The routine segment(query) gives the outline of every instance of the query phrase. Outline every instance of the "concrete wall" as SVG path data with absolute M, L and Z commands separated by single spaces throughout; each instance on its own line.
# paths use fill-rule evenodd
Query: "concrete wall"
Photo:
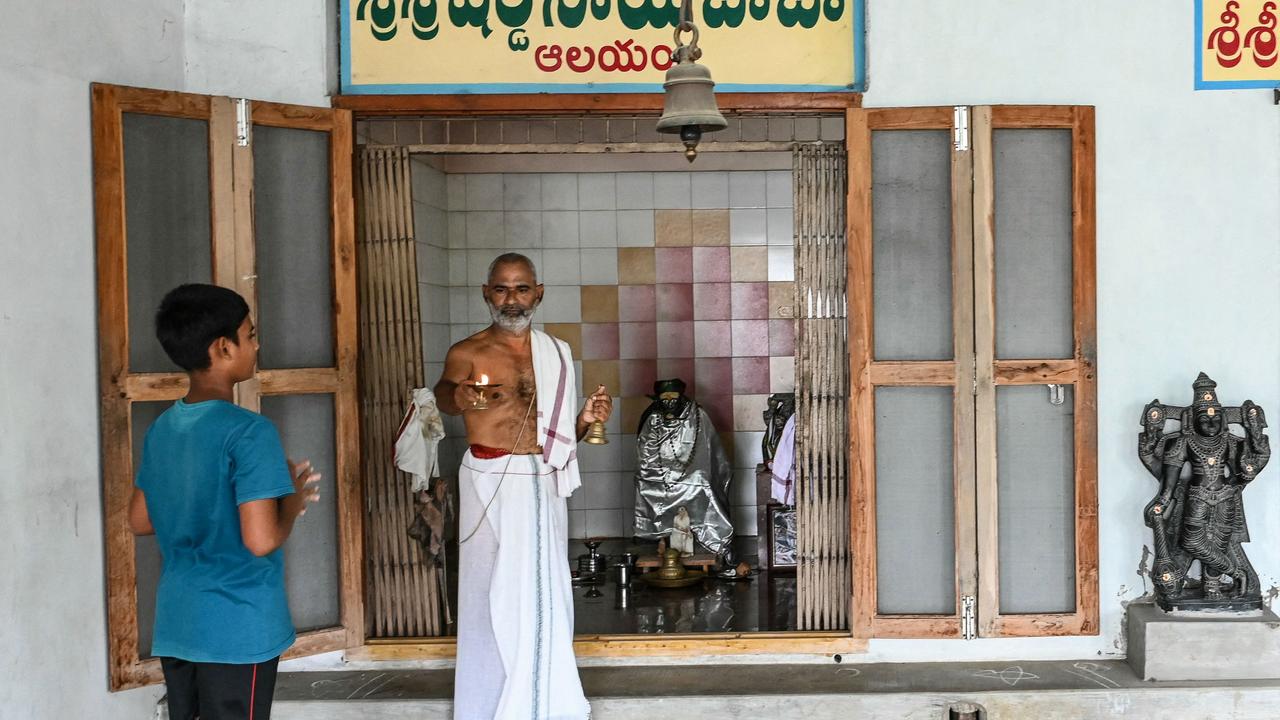
M 1192 92 L 1192 4 L 1161 2 L 954 0 L 872 1 L 868 3 L 870 83 L 866 106 L 1041 103 L 1094 105 L 1097 109 L 1097 252 L 1101 636 L 1094 638 L 958 642 L 873 641 L 869 659 L 1066 658 L 1121 653 L 1123 604 L 1149 590 L 1138 573 L 1143 545 L 1151 542 L 1139 514 L 1157 486 L 1135 458 L 1137 419 L 1145 403 L 1156 397 L 1169 403 L 1189 403 L 1194 375 L 1202 369 L 1218 381 L 1224 403 L 1253 398 L 1275 416 L 1280 410 L 1280 113 L 1267 90 Z M 1280 584 L 1280 467 L 1272 466 L 1245 494 L 1253 541 L 1245 547 L 1262 578 L 1263 591 Z
M 958 642 L 874 641 L 868 659 L 1078 658 L 1120 652 L 1122 603 L 1145 592 L 1137 571 L 1146 534 L 1138 515 L 1154 487 L 1133 456 L 1137 413 L 1151 397 L 1182 403 L 1197 370 L 1209 371 L 1230 403 L 1249 397 L 1280 414 L 1280 241 L 1280 114 L 1267 91 L 1191 92 L 1191 8 L 1162 0 L 1005 2 L 997 0 L 872 0 L 869 7 L 869 106 L 993 103 L 1075 103 L 1098 107 L 1098 347 L 1102 634 L 1095 638 Z M 321 104 L 334 76 L 330 0 L 323 15 L 301 0 L 271 3 L 138 0 L 94 4 L 57 0 L 7 15 L 0 29 L 0 121 L 7 152 L 0 178 L 0 358 L 0 547 L 7 548 L 0 594 L 4 654 L 0 657 L 0 708 L 16 717 L 147 717 L 159 690 L 106 693 L 95 334 L 89 82 L 94 80 Z M 1247 494 L 1254 542 L 1247 547 L 1267 589 L 1280 581 L 1280 467 L 1272 467 Z
M 89 82 L 98 81 L 197 92 L 223 92 L 258 98 L 326 105 L 333 51 L 331 13 L 332 4 L 295 1 L 269 3 L 142 0 L 97 3 L 56 0 L 18 9 L 8 2 L 0 28 L 0 118 L 6 160 L 0 168 L 0 416 L 0 547 L 5 548 L 0 585 L 0 716 L 19 718 L 150 718 L 160 690 L 155 688 L 112 694 L 107 691 L 98 428 L 95 292 Z

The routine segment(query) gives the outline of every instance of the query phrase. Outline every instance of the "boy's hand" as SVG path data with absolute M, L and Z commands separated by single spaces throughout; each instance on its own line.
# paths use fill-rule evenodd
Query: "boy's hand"
M 309 460 L 304 459 L 297 461 L 288 460 L 288 463 L 295 491 L 294 495 L 290 497 L 292 508 L 297 516 L 305 515 L 307 504 L 317 502 L 319 498 L 319 492 L 318 483 L 322 476 L 313 470 Z

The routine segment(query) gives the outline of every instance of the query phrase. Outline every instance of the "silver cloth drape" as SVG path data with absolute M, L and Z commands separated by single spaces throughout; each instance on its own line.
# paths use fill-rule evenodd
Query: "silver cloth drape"
M 731 547 L 734 533 L 730 512 L 728 489 L 732 473 L 730 464 L 708 415 L 691 400 L 677 417 L 667 420 L 662 412 L 651 412 L 644 419 L 637 438 L 635 537 L 656 540 L 667 537 L 672 530 L 677 512 L 684 506 L 691 520 L 691 528 L 697 543 L 715 555 L 722 555 Z

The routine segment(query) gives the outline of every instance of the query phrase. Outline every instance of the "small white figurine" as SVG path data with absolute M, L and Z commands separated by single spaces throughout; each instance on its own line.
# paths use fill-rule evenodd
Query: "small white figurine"
M 682 556 L 691 556 L 694 552 L 694 539 L 691 530 L 691 520 L 685 507 L 681 505 L 673 521 L 674 527 L 670 534 L 670 546 L 680 552 Z

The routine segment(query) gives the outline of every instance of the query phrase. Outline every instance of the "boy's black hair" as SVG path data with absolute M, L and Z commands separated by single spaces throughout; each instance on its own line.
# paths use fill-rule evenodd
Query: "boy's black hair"
M 249 313 L 249 307 L 242 297 L 230 289 L 208 284 L 184 284 L 168 292 L 162 300 L 155 317 L 156 335 L 166 353 L 175 364 L 188 371 L 204 369 L 210 367 L 209 346 L 219 338 L 225 338 L 238 345 L 238 329 Z

